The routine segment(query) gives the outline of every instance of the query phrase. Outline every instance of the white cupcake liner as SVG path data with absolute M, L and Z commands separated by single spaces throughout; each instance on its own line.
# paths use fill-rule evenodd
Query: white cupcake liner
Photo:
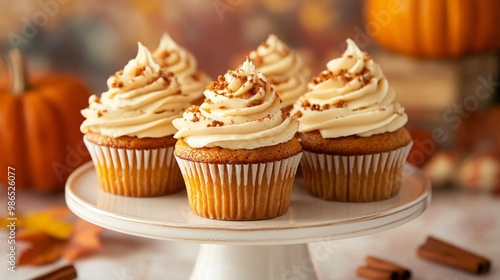
M 181 175 L 173 154 L 174 146 L 156 149 L 129 149 L 115 148 L 96 144 L 90 141 L 84 136 L 84 142 L 90 154 L 97 172 L 98 177 L 101 188 L 107 192 L 119 195 L 142 197 L 163 195 L 173 193 L 183 188 L 182 179 Z
M 407 145 L 389 152 L 374 154 L 346 156 L 315 153 L 307 151 L 303 151 L 304 155 L 301 161 L 302 172 L 304 177 L 304 185 L 311 195 L 327 200 L 358 202 L 376 201 L 389 198 L 396 195 L 400 189 L 403 167 L 410 150 L 413 143 L 412 142 Z
M 279 161 L 249 164 L 216 164 L 191 161 L 176 157 L 179 166 L 185 182 L 190 206 L 194 213 L 203 217 L 221 220 L 255 220 L 271 218 L 279 216 L 286 212 L 290 203 L 291 191 L 299 162 L 302 154 L 301 153 Z

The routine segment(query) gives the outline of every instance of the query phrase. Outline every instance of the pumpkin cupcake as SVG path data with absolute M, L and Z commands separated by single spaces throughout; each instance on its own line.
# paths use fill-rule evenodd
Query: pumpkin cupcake
M 153 52 L 153 56 L 164 72 L 172 72 L 180 83 L 182 92 L 187 94 L 191 99 L 193 104 L 198 105 L 202 103 L 204 98 L 203 93 L 206 87 L 211 81 L 208 75 L 197 69 L 197 62 L 193 54 L 180 46 L 166 33 L 164 33 L 157 49 Z
M 94 95 L 89 98 L 89 107 L 81 111 L 86 120 L 81 124 L 81 131 L 85 134 L 84 141 L 90 153 L 96 169 L 101 188 L 107 192 L 125 196 L 140 197 L 165 195 L 181 190 L 184 186 L 182 176 L 173 156 L 173 151 L 176 140 L 173 136 L 176 130 L 170 121 L 182 115 L 183 110 L 190 106 L 190 98 L 181 92 L 179 84 L 172 74 L 163 72 L 160 67 L 154 60 L 148 49 L 139 43 L 137 57 L 128 62 L 124 69 L 117 72 L 109 78 L 107 82 L 109 89 L 102 94 L 100 98 Z
M 297 53 L 291 49 L 275 35 L 271 34 L 266 41 L 262 43 L 253 51 L 249 53 L 249 58 L 256 67 L 256 71 L 261 72 L 265 75 L 269 82 L 273 85 L 283 102 L 283 106 L 286 111 L 290 111 L 298 98 L 308 90 L 308 84 L 311 74 L 310 69 L 304 65 L 302 57 Z
M 179 131 L 173 136 L 178 139 L 174 152 L 184 178 L 191 210 L 197 215 L 211 219 L 240 221 L 267 219 L 283 215 L 289 207 L 292 187 L 296 171 L 301 155 L 301 145 L 294 136 L 298 127 L 298 120 L 283 111 L 281 101 L 274 89 L 262 73 L 256 73 L 253 63 L 246 61 L 240 69 L 228 72 L 209 85 L 204 93 L 206 98 L 203 104 L 189 108 L 181 118 L 174 120 L 173 124 Z
M 360 50 L 351 39 L 347 39 L 348 48 L 341 57 L 327 62 L 327 70 L 323 71 L 309 83 L 309 91 L 300 98 L 294 106 L 293 112 L 298 115 L 300 123 L 297 136 L 301 141 L 304 152 L 301 164 L 305 187 L 311 195 L 327 200 L 358 202 L 365 202 L 381 200 L 395 196 L 400 191 L 403 166 L 412 144 L 412 139 L 404 126 L 407 121 L 407 116 L 402 106 L 394 101 L 395 92 L 389 85 L 379 65 L 374 62 L 370 56 Z

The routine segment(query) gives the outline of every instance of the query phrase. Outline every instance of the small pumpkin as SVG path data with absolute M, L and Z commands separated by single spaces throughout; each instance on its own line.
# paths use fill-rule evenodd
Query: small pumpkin
M 365 31 L 386 48 L 404 54 L 432 58 L 455 58 L 467 54 L 500 48 L 500 37 L 497 32 L 498 21 L 500 17 L 500 1 L 494 0 L 366 0 L 364 17 L 366 25 Z
M 12 180 L 17 188 L 31 188 L 48 193 L 63 190 L 66 179 L 73 169 L 91 159 L 82 142 L 82 138 L 79 127 L 83 119 L 79 111 L 87 106 L 90 92 L 77 78 L 53 72 L 43 73 L 34 77 L 28 81 L 21 52 L 13 49 L 7 56 L 7 64 L 10 74 L 10 79 L 3 77 L 0 82 L 0 183 L 7 187 Z

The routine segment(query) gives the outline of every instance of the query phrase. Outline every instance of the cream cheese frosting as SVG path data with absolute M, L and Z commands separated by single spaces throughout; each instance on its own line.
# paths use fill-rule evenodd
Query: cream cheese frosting
M 114 138 L 124 136 L 143 138 L 147 137 L 158 138 L 172 135 L 177 131 L 172 124 L 172 120 L 181 116 L 183 111 L 191 105 L 189 96 L 181 92 L 179 83 L 173 75 L 162 71 L 160 66 L 154 60 L 149 50 L 138 42 L 138 52 L 136 57 L 128 62 L 124 68 L 113 75 L 107 80 L 108 90 L 102 93 L 100 98 L 94 95 L 89 98 L 89 107 L 81 111 L 86 120 L 82 124 L 80 128 L 83 133 L 93 132 Z
M 308 88 L 308 81 L 310 78 L 310 69 L 304 65 L 302 57 L 297 53 L 291 49 L 275 35 L 271 34 L 266 41 L 258 46 L 256 50 L 250 52 L 249 57 L 256 67 L 256 70 L 263 73 L 271 84 L 275 87 L 276 91 L 283 102 L 283 107 L 292 106 L 302 94 L 306 92 Z
M 229 149 L 253 149 L 275 145 L 286 142 L 292 139 L 298 128 L 297 118 L 283 112 L 281 101 L 274 89 L 262 73 L 256 72 L 253 64 L 247 60 L 240 68 L 234 71 L 229 71 L 223 76 L 219 76 L 218 80 L 211 83 L 204 93 L 206 101 L 199 106 L 193 106 L 184 112 L 183 117 L 173 121 L 173 124 L 179 131 L 173 136 L 178 139 L 183 138 L 189 146 L 196 148 L 207 147 L 219 147 Z
M 211 80 L 205 73 L 197 70 L 197 62 L 193 54 L 192 54 L 180 46 L 166 33 L 164 33 L 159 44 L 158 48 L 154 51 L 153 56 L 165 72 L 172 72 L 177 78 L 181 86 L 182 91 L 190 96 L 193 101 L 203 97 L 203 92 Z
M 323 138 L 332 138 L 356 135 L 363 137 L 394 131 L 404 126 L 408 119 L 404 108 L 395 100 L 395 91 L 389 84 L 379 65 L 374 62 L 370 56 L 360 50 L 352 40 L 347 39 L 347 48 L 341 57 L 329 61 L 326 66 L 327 70 L 323 71 L 309 83 L 309 91 L 302 96 L 296 103 L 292 112 L 298 114 L 300 123 L 299 132 L 307 132 L 318 130 Z

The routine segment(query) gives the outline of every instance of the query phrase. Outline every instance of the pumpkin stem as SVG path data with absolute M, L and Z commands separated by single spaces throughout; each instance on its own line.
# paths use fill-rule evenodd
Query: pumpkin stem
M 11 89 L 14 94 L 21 94 L 26 91 L 27 83 L 27 77 L 25 63 L 23 56 L 20 50 L 16 48 L 9 51 L 6 58 L 8 68 L 10 75 Z

